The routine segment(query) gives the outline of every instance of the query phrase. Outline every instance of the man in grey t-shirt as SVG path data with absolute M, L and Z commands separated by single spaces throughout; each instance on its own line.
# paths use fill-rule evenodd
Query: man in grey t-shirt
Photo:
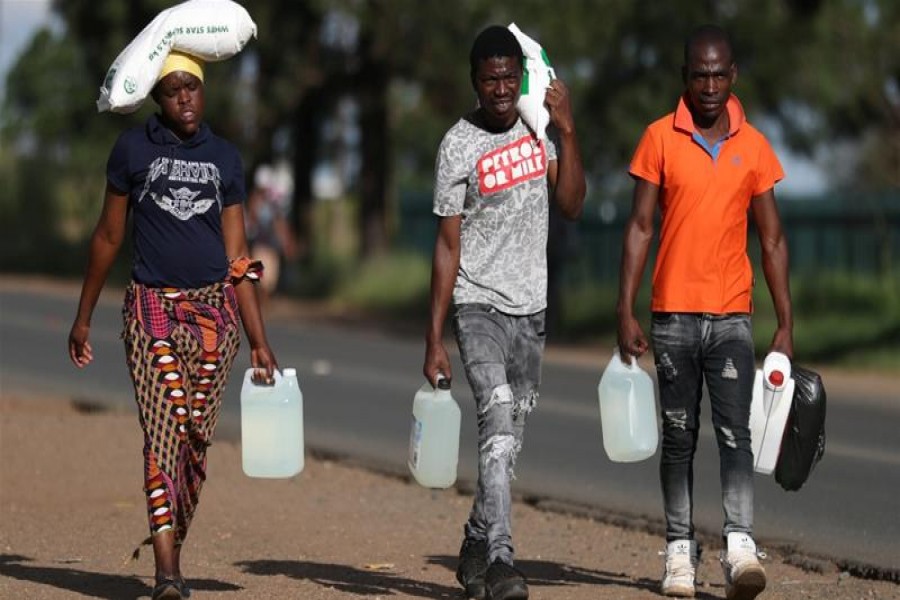
M 503 26 L 490 26 L 475 39 L 470 55 L 471 78 L 480 106 L 459 120 L 445 135 L 437 157 L 433 211 L 441 218 L 433 257 L 430 325 L 427 333 L 424 375 L 435 387 L 440 377 L 452 378 L 450 361 L 443 343 L 443 329 L 452 296 L 456 339 L 478 412 L 479 477 L 472 510 L 466 528 L 456 576 L 470 597 L 503 600 L 528 598 L 528 590 L 523 576 L 514 568 L 510 521 L 512 465 L 521 446 L 525 419 L 536 403 L 544 341 L 544 319 L 547 291 L 547 246 L 549 202 L 555 201 L 564 217 L 575 219 L 581 214 L 585 193 L 585 181 L 567 88 L 557 79 L 547 88 L 545 102 L 552 118 L 549 139 L 540 139 L 520 118 L 516 107 L 523 76 L 523 52 L 514 35 Z

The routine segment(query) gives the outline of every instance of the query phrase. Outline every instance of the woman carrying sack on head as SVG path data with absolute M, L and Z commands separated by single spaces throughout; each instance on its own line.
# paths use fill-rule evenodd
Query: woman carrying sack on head
M 204 90 L 202 64 L 190 55 L 171 52 L 151 93 L 160 110 L 143 125 L 121 133 L 107 162 L 107 185 L 102 213 L 94 232 L 78 310 L 68 341 L 70 358 L 80 369 L 94 360 L 89 337 L 92 312 L 125 235 L 128 212 L 132 210 L 134 255 L 131 282 L 125 293 L 123 337 L 144 436 L 145 489 L 156 570 L 155 600 L 185 598 L 189 593 L 180 570 L 180 555 L 206 476 L 206 451 L 212 440 L 227 377 L 239 347 L 241 322 L 251 346 L 251 361 L 260 378 L 271 379 L 277 364 L 267 340 L 253 282 L 260 278 L 261 264 L 248 259 L 242 206 L 245 196 L 243 165 L 236 147 L 212 133 L 204 121 Z

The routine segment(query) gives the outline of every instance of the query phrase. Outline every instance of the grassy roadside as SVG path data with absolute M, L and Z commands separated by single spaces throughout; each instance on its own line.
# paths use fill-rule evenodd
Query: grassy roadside
M 802 362 L 847 369 L 892 373 L 900 372 L 900 276 L 882 280 L 845 274 L 831 274 L 818 277 L 794 277 L 791 284 L 795 319 L 795 357 Z M 330 303 L 335 307 L 402 323 L 406 326 L 424 325 L 427 314 L 430 279 L 429 258 L 413 254 L 394 254 L 364 264 L 346 272 L 330 297 Z M 613 343 L 616 328 L 615 307 L 617 288 L 612 285 L 592 284 L 562 289 L 557 303 L 558 310 L 550 309 L 551 328 L 555 341 L 567 344 Z M 776 326 L 774 309 L 761 275 L 754 291 L 754 341 L 758 356 L 765 354 Z M 649 286 L 643 285 L 636 309 L 645 327 L 649 327 Z

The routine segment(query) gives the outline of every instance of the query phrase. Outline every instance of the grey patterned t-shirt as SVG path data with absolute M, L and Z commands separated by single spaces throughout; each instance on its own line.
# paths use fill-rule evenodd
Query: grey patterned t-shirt
M 557 159 L 556 144 L 552 140 L 538 141 L 520 119 L 510 130 L 502 133 L 491 133 L 461 118 L 444 136 L 436 160 L 433 212 L 441 216 L 462 215 L 460 265 L 453 294 L 453 303 L 486 303 L 507 314 L 524 315 L 536 313 L 546 308 L 547 272 L 546 252 L 549 212 L 549 200 L 547 174 L 549 162 Z

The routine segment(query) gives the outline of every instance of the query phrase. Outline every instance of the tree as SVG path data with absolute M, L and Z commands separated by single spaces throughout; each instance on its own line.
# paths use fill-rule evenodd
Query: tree
M 96 167 L 105 161 L 105 155 L 98 151 L 98 141 L 112 144 L 113 130 L 93 118 L 95 111 L 92 95 L 96 88 L 87 84 L 86 70 L 80 48 L 73 38 L 44 29 L 37 32 L 8 74 L 0 127 L 3 146 L 14 152 L 5 153 L 3 185 L 0 189 L 0 203 L 5 216 L 0 234 L 6 242 L 3 262 L 9 268 L 61 266 L 71 254 L 61 244 L 76 242 L 85 232 L 85 223 L 98 212 L 103 183 Z M 85 102 L 72 102 L 73 97 Z
M 353 191 L 359 202 L 361 255 L 382 252 L 391 242 L 393 202 L 399 187 L 430 188 L 432 166 L 441 135 L 474 103 L 467 58 L 470 41 L 486 24 L 515 22 L 546 48 L 555 67 L 571 88 L 585 163 L 595 190 L 613 194 L 628 182 L 623 172 L 642 130 L 649 122 L 672 109 L 679 92 L 683 37 L 695 26 L 706 21 L 722 24 L 735 38 L 740 74 L 736 90 L 753 118 L 763 114 L 777 118 L 791 147 L 814 155 L 842 140 L 860 157 L 846 181 L 881 188 L 900 185 L 900 4 L 892 0 L 736 0 L 721 1 L 579 0 L 553 3 L 531 0 L 502 5 L 484 0 L 463 0 L 449 9 L 444 2 L 408 0 L 258 0 L 248 5 L 260 33 L 239 58 L 207 67 L 209 116 L 215 130 L 238 142 L 250 175 L 258 163 L 272 160 L 273 140 L 286 132 L 295 173 L 295 225 L 302 239 L 310 239 L 311 172 L 325 149 L 320 130 L 342 100 L 351 97 L 359 108 L 361 173 Z M 4 137 L 31 141 L 31 151 L 54 155 L 60 177 L 96 176 L 116 132 L 143 119 L 150 107 L 132 116 L 96 115 L 93 102 L 98 85 L 115 56 L 159 12 L 175 0 L 55 0 L 54 8 L 66 27 L 63 35 L 41 32 L 11 72 L 3 111 Z

